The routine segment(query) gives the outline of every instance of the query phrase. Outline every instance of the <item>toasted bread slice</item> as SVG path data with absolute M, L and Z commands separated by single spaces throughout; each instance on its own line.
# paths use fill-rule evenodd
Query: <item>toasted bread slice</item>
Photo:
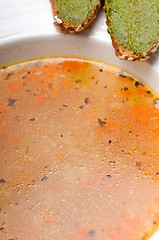
M 144 61 L 148 59 L 150 54 L 156 51 L 158 46 L 159 40 L 159 4 L 158 0 L 105 0 L 105 8 L 107 19 L 108 31 L 111 36 L 113 46 L 115 49 L 115 54 L 121 59 L 125 59 L 131 61 L 137 60 Z
M 95 18 L 98 11 L 101 5 L 100 0 L 50 0 L 52 5 L 53 12 L 54 18 L 54 24 L 59 27 L 62 32 L 66 32 L 73 33 L 81 31 L 90 25 L 94 18 Z

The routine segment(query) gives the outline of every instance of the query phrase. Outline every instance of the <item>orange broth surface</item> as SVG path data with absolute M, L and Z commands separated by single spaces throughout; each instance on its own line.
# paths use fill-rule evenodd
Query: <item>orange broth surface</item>
M 4 68 L 0 72 L 0 240 L 7 240 L 139 240 L 146 240 L 159 226 L 159 102 L 154 93 L 137 80 L 124 74 L 121 70 L 103 63 L 88 60 L 65 58 L 54 58 L 31 61 Z

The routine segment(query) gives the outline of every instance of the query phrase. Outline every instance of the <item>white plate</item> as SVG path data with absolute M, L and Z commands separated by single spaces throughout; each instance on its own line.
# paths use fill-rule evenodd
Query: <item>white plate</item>
M 21 61 L 35 58 L 53 56 L 71 56 L 91 58 L 109 63 L 120 67 L 133 75 L 150 86 L 159 93 L 159 52 L 153 54 L 148 62 L 135 62 L 121 61 L 115 56 L 113 46 L 112 48 L 110 37 L 107 32 L 105 21 L 105 14 L 103 10 L 99 13 L 97 18 L 91 26 L 83 32 L 74 35 L 66 34 L 61 34 L 53 25 L 53 20 L 51 6 L 49 0 L 7 0 L 3 1 L 1 0 L 0 3 L 0 67 L 10 64 Z M 152 240 L 159 240 L 159 232 L 149 239 Z

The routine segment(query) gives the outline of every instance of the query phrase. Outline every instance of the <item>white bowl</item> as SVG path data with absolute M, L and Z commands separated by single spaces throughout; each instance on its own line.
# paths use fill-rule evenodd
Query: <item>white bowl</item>
M 21 32 L 16 29 L 12 34 L 5 35 L 1 34 L 0 37 L 0 67 L 12 64 L 18 62 L 38 58 L 60 56 L 66 56 L 88 58 L 106 62 L 117 66 L 121 68 L 141 81 L 147 84 L 154 90 L 159 93 L 159 54 L 157 53 L 152 55 L 149 61 L 145 62 L 134 62 L 122 61 L 117 58 L 114 53 L 114 50 L 111 44 L 110 38 L 106 31 L 105 20 L 104 13 L 101 13 L 96 22 L 89 29 L 84 31 L 83 33 L 79 33 L 74 35 L 66 34 L 62 34 L 51 25 L 50 21 L 51 26 L 46 31 L 42 31 L 32 28 L 26 32 L 25 29 Z M 159 240 L 159 231 L 149 239 L 153 240 Z
M 51 35 L 24 36 L 9 40 L 4 43 L 0 43 L 0 65 L 1 67 L 18 62 L 37 58 L 57 56 L 68 56 L 89 58 L 94 59 L 106 62 L 115 65 L 119 67 L 138 78 L 141 81 L 147 84 L 156 91 L 159 92 L 159 69 L 158 67 L 159 61 L 158 53 L 154 54 L 149 61 L 145 62 L 130 62 L 123 60 L 118 59 L 114 54 L 114 50 L 111 44 L 103 39 L 91 38 L 89 35 L 83 34 L 72 35 L 68 34 L 61 34 L 57 34 Z

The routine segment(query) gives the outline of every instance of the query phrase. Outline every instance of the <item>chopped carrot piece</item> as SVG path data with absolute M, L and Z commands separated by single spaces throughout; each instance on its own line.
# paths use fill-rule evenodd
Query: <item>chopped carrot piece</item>
M 158 109 L 153 110 L 151 105 L 148 104 L 141 101 L 135 105 L 130 113 L 131 115 L 136 117 L 139 121 L 146 125 L 150 123 L 153 119 L 156 119 L 158 122 L 159 117 L 159 113 Z
M 85 180 L 79 182 L 79 186 L 83 186 L 87 184 L 88 182 Z
M 61 158 L 65 157 L 66 154 L 62 153 L 58 152 L 60 153 L 56 152 L 58 153 L 55 153 L 55 157 L 57 158 Z
M 62 88 L 66 89 L 67 90 L 71 89 L 75 89 L 75 87 L 74 83 L 65 78 L 61 83 Z
M 48 212 L 46 212 L 42 217 L 43 220 L 46 225 L 49 225 L 54 222 L 54 219 L 53 219 L 51 214 Z
M 76 240 L 77 238 L 73 235 L 72 235 L 68 237 L 67 240 Z
M 35 98 L 35 103 L 40 104 L 42 104 L 45 98 L 44 94 L 42 93 L 38 93 Z
M 62 64 L 61 69 L 62 67 L 62 71 L 63 70 L 67 69 L 72 72 L 80 70 L 79 69 L 79 62 L 77 61 L 64 61 Z
M 73 72 L 78 71 L 82 68 L 82 69 L 89 66 L 89 62 L 84 63 L 79 61 L 67 61 L 67 60 L 63 62 L 61 66 L 61 68 L 64 72 L 65 68 L 67 71 Z
M 3 108 L 1 103 L 0 106 L 0 112 L 2 112 Z
M 2 121 L 4 114 L 3 108 L 1 104 L 0 105 L 0 123 Z
M 12 143 L 16 145 L 20 142 L 20 139 L 17 135 L 13 134 L 15 135 L 11 135 L 10 138 L 9 138 Z
M 21 90 L 22 87 L 20 82 L 15 81 L 13 82 L 9 82 L 8 85 L 9 89 L 14 90 L 12 91 L 17 91 Z
M 51 81 L 49 80 L 55 81 L 56 80 L 58 75 L 57 72 L 57 64 L 51 64 L 50 66 L 49 64 L 45 70 L 44 74 L 45 76 L 45 82 L 49 83 Z M 42 71 L 44 71 L 43 69 L 42 67 Z
M 78 233 L 81 237 L 85 238 L 87 236 L 87 232 L 88 232 L 86 228 L 82 228 L 82 227 L 78 229 Z
M 140 219 L 138 218 L 132 218 L 128 215 L 126 213 L 123 217 L 124 222 L 124 226 L 122 223 L 122 225 L 118 225 L 116 229 L 117 230 L 109 230 L 111 231 L 107 232 L 107 236 L 112 240 L 116 240 L 120 239 L 121 240 L 125 240 L 132 239 L 133 236 L 134 238 L 134 234 L 140 227 L 141 229 L 140 223 Z
M 118 99 L 129 98 L 132 94 L 133 93 L 129 90 L 125 90 L 127 91 L 120 91 L 118 95 Z
M 136 117 L 139 121 L 146 125 L 150 122 L 150 113 L 151 109 L 149 105 L 142 102 L 140 102 L 136 104 L 133 108 L 131 112 L 131 115 Z
M 57 192 L 61 190 L 62 186 L 59 184 L 54 184 L 52 187 L 53 191 L 57 191 Z
M 48 95 L 52 98 L 56 98 L 55 97 L 59 96 L 59 92 L 56 90 L 58 89 L 52 88 L 50 94 Z
M 142 95 L 144 95 L 145 91 L 145 88 L 141 87 L 143 88 L 138 88 L 136 89 L 137 93 L 137 94 Z
M 10 134 L 10 130 L 8 125 L 3 125 L 1 128 L 1 132 L 3 136 L 8 137 Z
M 159 128 L 155 128 L 153 131 L 153 132 L 155 136 L 159 136 Z

